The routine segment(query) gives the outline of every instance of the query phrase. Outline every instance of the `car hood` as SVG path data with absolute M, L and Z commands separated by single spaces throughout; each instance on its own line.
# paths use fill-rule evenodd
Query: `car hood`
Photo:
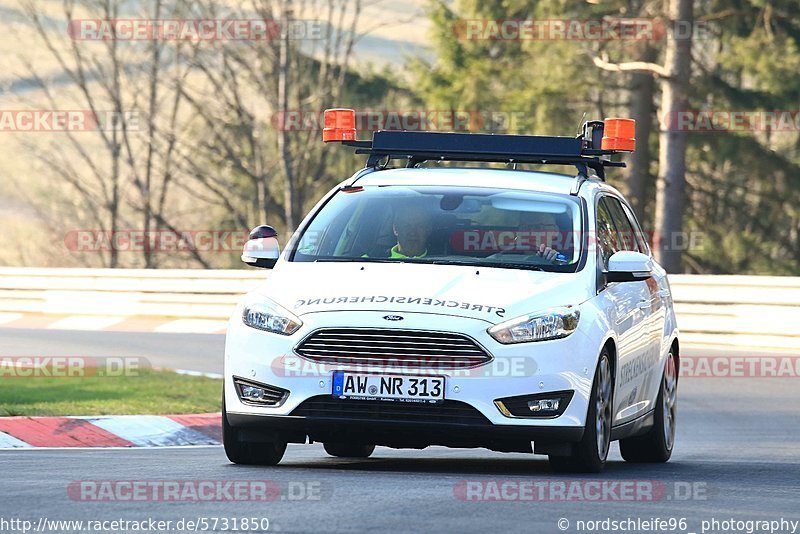
M 589 289 L 580 273 L 553 273 L 523 270 L 441 265 L 354 262 L 350 263 L 281 263 L 254 293 L 266 296 L 299 316 L 311 313 L 335 311 L 377 311 L 391 313 L 409 312 L 445 315 L 483 320 L 493 324 L 522 315 L 555 306 L 578 305 L 589 297 Z

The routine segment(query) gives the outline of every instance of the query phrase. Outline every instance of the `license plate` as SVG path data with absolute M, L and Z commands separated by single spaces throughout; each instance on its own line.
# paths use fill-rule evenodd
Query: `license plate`
M 333 376 L 333 395 L 339 398 L 346 399 L 375 400 L 424 403 L 439 403 L 444 400 L 445 378 L 441 377 L 394 375 L 382 375 L 355 373 L 344 371 L 334 371 Z

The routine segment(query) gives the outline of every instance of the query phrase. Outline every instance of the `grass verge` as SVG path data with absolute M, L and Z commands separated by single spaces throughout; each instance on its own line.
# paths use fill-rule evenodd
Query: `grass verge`
M 34 377 L 0 377 L 0 416 L 19 416 L 107 415 L 130 414 L 176 414 L 216 412 L 220 410 L 222 381 L 204 377 L 182 375 L 169 371 L 141 370 L 134 376 Z

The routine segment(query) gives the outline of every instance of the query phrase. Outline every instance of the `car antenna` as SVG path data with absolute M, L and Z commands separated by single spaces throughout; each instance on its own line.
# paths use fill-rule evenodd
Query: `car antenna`
M 578 132 L 578 136 L 582 135 L 583 133 L 583 127 L 586 117 L 586 111 L 584 111 L 581 119 L 579 123 Z

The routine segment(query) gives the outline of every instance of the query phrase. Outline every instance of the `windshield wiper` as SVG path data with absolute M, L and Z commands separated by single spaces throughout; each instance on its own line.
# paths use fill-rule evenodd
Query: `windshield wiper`
M 482 263 L 474 265 L 486 267 L 501 268 L 514 268 L 526 270 L 530 270 L 544 272 L 551 272 L 538 265 L 531 264 L 527 263 L 513 262 L 482 262 Z
M 403 261 L 399 259 L 370 257 L 326 257 L 322 258 L 318 258 L 311 261 L 316 262 L 370 262 L 393 263 L 402 263 Z
M 361 260 L 360 258 L 340 257 L 326 257 L 322 258 L 318 258 L 313 260 L 313 262 L 356 262 Z
M 406 258 L 402 259 L 398 258 L 384 258 L 366 257 L 362 258 L 340 257 L 326 257 L 313 260 L 315 262 L 359 262 L 392 263 L 427 264 L 442 265 L 449 265 L 471 267 L 510 268 L 543 272 L 561 272 L 559 271 L 551 271 L 538 265 L 521 262 L 467 262 L 454 260 L 440 259 Z
M 540 266 L 527 263 L 513 262 L 465 262 L 453 260 L 433 260 L 429 263 L 448 265 L 455 265 L 473 267 L 509 268 L 515 268 L 545 272 L 546 270 Z

